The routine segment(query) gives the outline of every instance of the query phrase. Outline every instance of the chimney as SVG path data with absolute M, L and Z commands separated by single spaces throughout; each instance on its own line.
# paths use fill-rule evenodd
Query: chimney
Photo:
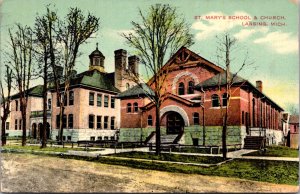
M 258 80 L 257 82 L 256 80 L 256 87 L 261 93 L 263 90 L 263 86 L 262 81 Z
M 139 72 L 139 67 L 138 69 L 139 63 L 139 58 L 135 55 L 128 57 L 128 66 L 131 72 L 135 74 L 138 74 Z
M 118 68 L 123 69 L 127 68 L 126 67 L 127 59 L 127 51 L 122 49 L 121 49 L 114 51 L 115 55 L 115 68 L 120 69 Z

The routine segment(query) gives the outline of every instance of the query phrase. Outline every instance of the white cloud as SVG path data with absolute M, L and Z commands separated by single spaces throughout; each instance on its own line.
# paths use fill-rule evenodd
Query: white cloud
M 269 28 L 265 27 L 260 27 L 262 28 L 248 29 L 243 29 L 241 30 L 237 33 L 233 35 L 236 38 L 241 41 L 242 41 L 248 38 L 254 34 L 258 32 L 265 33 L 267 33 L 269 30 Z
M 258 38 L 255 41 L 254 39 L 254 43 L 259 44 L 264 44 L 276 52 L 280 54 L 298 53 L 298 41 L 297 36 L 293 36 L 292 33 L 287 33 L 279 31 L 274 31 L 276 32 L 271 32 L 265 35 L 264 37 Z
M 203 15 L 201 20 L 197 21 L 192 24 L 192 29 L 198 30 L 199 31 L 196 35 L 196 39 L 198 40 L 202 40 L 215 35 L 220 32 L 228 31 L 229 30 L 237 26 L 241 26 L 241 22 L 244 20 L 236 20 L 238 19 L 232 20 L 228 19 L 229 14 L 228 16 L 222 12 L 210 12 L 204 15 Z M 251 18 L 251 16 L 247 13 L 243 11 L 237 11 L 230 15 L 231 16 L 247 16 Z M 221 19 L 206 19 L 206 16 L 221 16 Z M 223 16 L 227 17 L 225 18 L 227 19 L 222 19 Z M 248 20 L 246 21 L 252 21 L 250 20 L 252 19 Z

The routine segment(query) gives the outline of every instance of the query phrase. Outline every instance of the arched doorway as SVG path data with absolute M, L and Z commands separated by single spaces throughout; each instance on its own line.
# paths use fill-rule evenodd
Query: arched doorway
M 37 127 L 36 123 L 33 123 L 32 126 L 32 135 L 33 139 L 36 139 L 37 137 Z
M 166 120 L 167 134 L 178 134 L 182 132 L 183 132 L 184 128 L 184 121 L 182 117 L 179 113 L 171 111 L 172 112 L 168 112 L 166 116 Z

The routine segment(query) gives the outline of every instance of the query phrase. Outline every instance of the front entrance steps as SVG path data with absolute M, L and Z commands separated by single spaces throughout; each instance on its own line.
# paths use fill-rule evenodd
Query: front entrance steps
M 265 147 L 265 137 L 261 136 L 246 136 L 246 138 L 244 140 L 244 149 L 254 149 L 256 150 L 261 149 Z
M 161 135 L 161 144 L 175 144 L 179 142 L 182 135 L 178 134 L 168 134 L 166 135 Z M 152 136 L 148 142 L 145 143 L 151 144 L 149 143 L 154 144 L 156 143 L 156 134 L 152 135 Z

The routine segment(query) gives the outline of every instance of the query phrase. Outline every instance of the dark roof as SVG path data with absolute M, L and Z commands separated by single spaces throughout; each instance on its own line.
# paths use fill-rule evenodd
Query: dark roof
M 93 51 L 89 56 L 89 57 L 98 56 L 105 58 L 101 51 L 97 50 L 99 49 L 97 47 L 96 50 Z
M 290 115 L 289 122 L 290 123 L 299 123 L 299 115 Z
M 140 84 L 133 87 L 117 95 L 117 98 L 123 98 L 139 96 L 147 96 L 151 95 L 154 96 L 154 93 L 152 89 L 147 86 L 149 85 L 147 85 L 143 83 L 144 84 Z
M 200 90 L 202 88 L 207 88 L 211 87 L 222 86 L 226 84 L 226 72 L 224 72 L 213 76 L 213 77 L 206 80 L 201 83 L 197 84 L 195 87 L 196 90 Z M 282 108 L 273 101 L 266 95 L 262 92 L 257 89 L 252 83 L 245 79 L 235 74 L 231 73 L 230 72 L 230 76 L 235 78 L 232 81 L 233 84 L 241 84 L 249 86 L 258 93 L 265 97 L 268 101 L 276 106 L 281 110 L 283 110 Z
M 28 89 L 28 94 L 29 96 L 42 97 L 43 87 L 43 85 L 38 85 L 36 86 L 35 86 L 31 88 Z M 16 99 L 20 97 L 20 93 L 18 93 L 13 95 L 12 94 L 11 99 Z
M 200 89 L 202 87 L 204 88 L 214 86 L 225 85 L 226 83 L 226 72 L 225 72 L 218 74 L 212 77 L 195 86 L 196 89 Z M 233 82 L 234 83 L 242 83 L 248 81 L 242 78 L 237 75 L 230 73 L 230 77 L 234 77 Z
M 96 88 L 96 89 L 108 91 L 116 93 L 117 93 L 121 92 L 114 86 L 114 74 L 101 72 L 95 69 L 92 70 L 83 72 L 79 74 L 78 74 L 71 79 L 70 83 L 70 87 L 74 87 L 81 86 Z M 52 85 L 52 90 L 54 89 Z

